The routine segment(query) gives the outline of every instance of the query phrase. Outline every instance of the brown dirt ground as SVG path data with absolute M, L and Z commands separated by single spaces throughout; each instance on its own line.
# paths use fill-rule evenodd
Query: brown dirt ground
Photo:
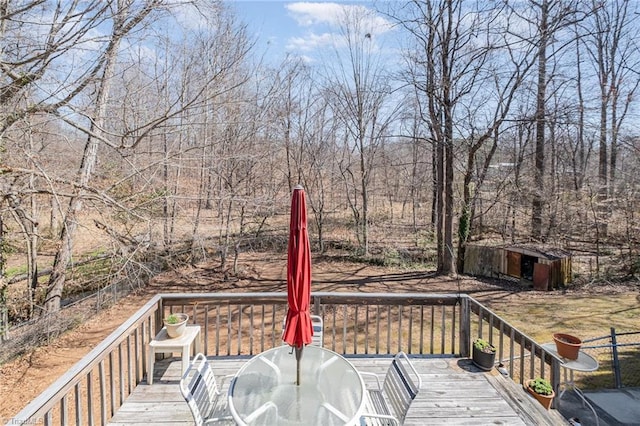
M 279 254 L 255 254 L 244 256 L 238 276 L 224 281 L 222 273 L 209 263 L 159 275 L 144 289 L 123 299 L 116 305 L 104 310 L 87 322 L 66 333 L 49 345 L 38 348 L 0 367 L 0 420 L 14 416 L 25 406 L 79 360 L 149 299 L 154 294 L 164 292 L 236 291 L 241 292 L 286 291 L 286 257 Z M 548 337 L 549 329 L 543 324 L 542 331 L 528 330 L 529 320 L 519 321 L 521 306 L 543 306 L 554 311 L 556 315 L 571 315 L 571 311 L 560 307 L 567 299 L 582 300 L 589 304 L 595 298 L 602 297 L 612 299 L 611 303 L 603 304 L 602 312 L 596 313 L 611 320 L 613 311 L 621 311 L 620 301 L 625 301 L 624 312 L 634 322 L 640 312 L 637 290 L 626 287 L 601 289 L 597 295 L 588 289 L 542 293 L 524 289 L 517 283 L 494 280 L 478 280 L 467 277 L 436 277 L 430 272 L 373 266 L 343 261 L 339 259 L 323 258 L 313 261 L 313 291 L 385 292 L 466 293 L 485 303 L 531 335 Z M 608 331 L 603 325 L 604 335 Z

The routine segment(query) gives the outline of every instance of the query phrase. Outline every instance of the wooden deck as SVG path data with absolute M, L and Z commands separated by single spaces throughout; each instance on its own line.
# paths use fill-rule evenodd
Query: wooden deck
M 546 411 L 518 385 L 511 380 L 502 376 L 496 371 L 487 373 L 479 370 L 467 359 L 445 357 L 447 358 L 420 358 L 412 359 L 423 380 L 422 388 L 410 409 L 404 425 L 411 426 L 436 425 L 561 425 L 569 423 L 555 410 Z M 154 384 L 149 386 L 144 382 L 139 384 L 108 424 L 114 426 L 193 425 L 192 416 L 179 390 L 180 361 L 176 358 L 156 362 Z M 390 358 L 348 357 L 360 371 L 367 371 L 383 374 L 390 363 Z M 235 373 L 247 358 L 225 358 L 210 359 L 217 377 Z

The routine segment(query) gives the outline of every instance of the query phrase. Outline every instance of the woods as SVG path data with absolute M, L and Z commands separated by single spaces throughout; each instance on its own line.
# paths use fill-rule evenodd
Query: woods
M 345 4 L 335 18 L 334 35 L 320 62 L 291 54 L 276 63 L 229 3 L 212 0 L 184 3 L 156 0 L 63 1 L 33 0 L 18 3 L 2 0 L 0 6 L 1 53 L 0 58 L 0 305 L 15 321 L 57 311 L 70 292 L 71 272 L 81 237 L 100 243 L 82 256 L 110 259 L 106 271 L 91 287 L 150 275 L 149 254 L 166 251 L 177 244 L 187 247 L 189 261 L 216 260 L 222 269 L 236 274 L 238 253 L 277 243 L 292 186 L 301 183 L 307 190 L 313 252 L 324 253 L 336 247 L 367 260 L 409 250 L 422 265 L 444 275 L 462 271 L 466 244 L 471 241 L 532 242 L 594 253 L 595 264 L 588 279 L 638 279 L 640 141 L 637 90 L 640 83 L 639 8 L 635 1 L 533 0 L 522 2 L 469 2 L 458 0 L 383 2 L 377 8 Z M 599 260 L 616 248 L 612 269 L 601 268 Z

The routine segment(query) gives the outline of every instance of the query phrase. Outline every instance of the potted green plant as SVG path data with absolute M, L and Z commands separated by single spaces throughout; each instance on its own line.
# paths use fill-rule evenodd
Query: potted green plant
M 580 338 L 569 334 L 563 333 L 553 333 L 553 339 L 555 343 L 558 354 L 562 357 L 571 360 L 576 360 L 578 357 L 582 342 Z
M 527 381 L 526 386 L 529 393 L 533 395 L 536 400 L 546 409 L 549 409 L 555 396 L 555 393 L 552 387 L 550 382 L 546 379 L 539 377 L 532 380 Z
M 167 331 L 169 338 L 175 338 L 181 336 L 184 332 L 186 328 L 186 324 L 189 318 L 187 314 L 183 313 L 173 313 L 164 318 L 164 325 Z
M 495 363 L 496 348 L 487 341 L 478 337 L 473 343 L 472 360 L 475 365 L 479 368 L 485 371 L 490 371 L 494 367 Z

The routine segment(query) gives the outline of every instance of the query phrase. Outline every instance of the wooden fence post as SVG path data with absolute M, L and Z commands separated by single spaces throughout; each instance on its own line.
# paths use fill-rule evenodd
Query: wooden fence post
M 9 337 L 9 326 L 8 311 L 6 307 L 2 306 L 0 309 L 0 342 L 8 341 Z

